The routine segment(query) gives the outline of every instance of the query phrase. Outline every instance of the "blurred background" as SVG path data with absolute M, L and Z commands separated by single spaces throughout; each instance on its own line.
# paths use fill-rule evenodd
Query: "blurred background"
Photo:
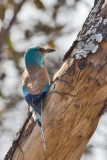
M 11 145 L 16 133 L 22 125 L 27 115 L 27 106 L 22 93 L 21 86 L 21 75 L 24 70 L 24 55 L 26 48 L 32 45 L 39 45 L 39 44 L 54 48 L 57 50 L 55 53 L 51 54 L 45 58 L 44 64 L 47 68 L 52 80 L 53 75 L 60 67 L 63 61 L 62 60 L 65 53 L 69 48 L 72 44 L 81 28 L 92 7 L 94 3 L 93 0 L 37 0 L 0 0 L 0 160 L 2 160 Z M 84 154 L 80 160 L 107 160 L 107 114 L 105 113 L 102 117 L 95 133 L 88 144 Z

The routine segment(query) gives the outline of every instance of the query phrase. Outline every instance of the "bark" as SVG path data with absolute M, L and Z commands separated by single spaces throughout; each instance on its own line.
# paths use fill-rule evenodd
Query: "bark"
M 87 19 L 84 24 L 82 29 L 77 38 L 72 46 L 65 55 L 63 64 L 59 71 L 55 74 L 53 82 L 43 104 L 44 108 L 42 118 L 42 122 L 47 148 L 46 152 L 44 152 L 39 128 L 37 124 L 32 121 L 31 115 L 27 120 L 22 129 L 19 133 L 17 137 L 14 141 L 12 146 L 6 155 L 5 160 L 9 159 L 16 160 L 75 160 L 80 160 L 81 157 L 88 142 L 95 131 L 98 124 L 99 120 L 105 109 L 107 105 L 107 77 L 106 79 L 107 71 L 107 1 L 101 0 L 96 0 L 94 6 L 91 11 Z

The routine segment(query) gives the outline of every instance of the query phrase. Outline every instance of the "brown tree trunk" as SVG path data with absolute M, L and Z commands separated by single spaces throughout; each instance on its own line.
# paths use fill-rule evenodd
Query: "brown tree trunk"
M 55 74 L 54 79 L 43 105 L 44 109 L 42 117 L 42 122 L 47 148 L 46 152 L 44 152 L 39 128 L 37 124 L 32 121 L 31 115 L 30 115 L 19 134 L 16 140 L 14 140 L 13 144 L 6 156 L 5 160 L 9 159 L 16 160 L 80 160 L 81 157 L 88 142 L 95 131 L 99 120 L 104 110 L 107 105 L 107 60 L 107 1 L 101 0 L 96 0 L 93 8 L 84 24 L 82 29 L 73 45 L 65 55 L 64 62 L 60 70 Z

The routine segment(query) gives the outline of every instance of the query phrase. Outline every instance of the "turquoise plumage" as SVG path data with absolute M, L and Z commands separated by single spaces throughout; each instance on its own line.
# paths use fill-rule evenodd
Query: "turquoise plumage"
M 29 105 L 31 106 L 32 113 L 34 121 L 37 122 L 40 128 L 42 138 L 44 146 L 44 150 L 46 150 L 46 146 L 44 136 L 42 127 L 41 123 L 42 107 L 42 101 L 47 92 L 49 88 L 50 81 L 48 73 L 46 69 L 43 65 L 43 59 L 46 54 L 51 52 L 55 51 L 54 49 L 50 49 L 42 46 L 36 46 L 38 47 L 34 47 L 27 49 L 27 50 L 25 54 L 25 64 L 26 68 L 22 76 L 22 87 L 23 93 L 28 104 Z

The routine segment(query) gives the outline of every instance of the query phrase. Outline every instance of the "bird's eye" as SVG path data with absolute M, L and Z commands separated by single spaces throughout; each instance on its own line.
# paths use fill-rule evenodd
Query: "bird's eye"
M 39 52 L 43 52 L 46 51 L 42 48 L 39 48 L 38 50 Z

